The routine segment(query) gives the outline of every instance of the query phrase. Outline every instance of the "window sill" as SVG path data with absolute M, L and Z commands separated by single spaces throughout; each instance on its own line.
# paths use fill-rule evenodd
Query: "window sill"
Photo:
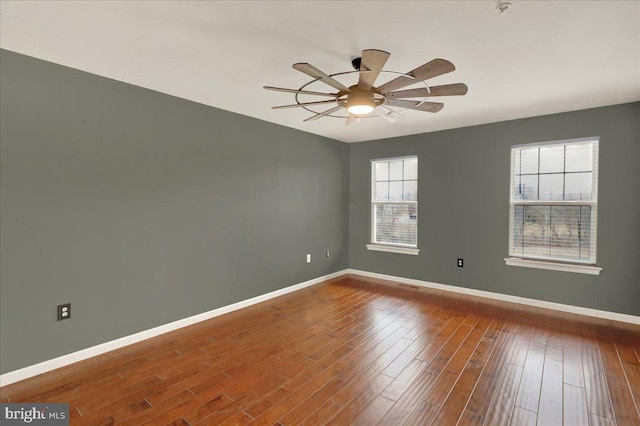
M 368 250 L 388 252 L 394 253 L 414 255 L 418 255 L 420 250 L 416 248 L 407 247 L 399 246 L 386 245 L 376 244 L 367 244 L 366 247 Z
M 602 268 L 590 265 L 584 265 L 561 263 L 549 262 L 534 260 L 511 257 L 504 259 L 506 264 L 510 266 L 516 266 L 560 271 L 595 275 L 599 275 Z

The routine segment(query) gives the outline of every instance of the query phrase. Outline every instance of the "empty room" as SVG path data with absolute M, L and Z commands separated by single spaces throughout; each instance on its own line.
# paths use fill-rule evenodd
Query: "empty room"
M 0 0 L 0 424 L 14 425 L 515 425 L 640 426 L 640 1 L 34 1 Z

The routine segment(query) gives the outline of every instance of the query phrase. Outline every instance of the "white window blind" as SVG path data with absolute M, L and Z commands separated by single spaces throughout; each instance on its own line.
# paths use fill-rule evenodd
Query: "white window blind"
M 416 156 L 372 161 L 372 173 L 371 240 L 372 244 L 394 245 L 404 247 L 417 247 L 418 203 L 417 193 L 418 181 L 418 160 Z
M 516 257 L 574 263 L 595 264 L 596 260 L 598 156 L 598 138 L 525 145 L 513 147 L 511 151 L 510 244 L 510 256 Z

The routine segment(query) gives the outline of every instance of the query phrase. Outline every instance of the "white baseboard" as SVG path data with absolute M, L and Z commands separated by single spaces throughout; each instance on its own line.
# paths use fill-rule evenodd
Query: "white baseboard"
M 631 315 L 588 308 L 515 296 L 449 285 L 376 273 L 366 271 L 351 269 L 347 269 L 347 273 L 357 275 L 425 287 L 452 292 L 526 305 L 582 315 L 616 321 L 640 325 L 640 317 Z
M 77 362 L 157 336 L 172 331 L 216 317 L 308 287 L 333 278 L 347 274 L 347 270 L 342 270 L 337 272 L 300 283 L 281 289 L 196 315 L 169 323 L 127 336 L 84 349 L 49 360 L 0 375 L 0 386 L 4 386 Z

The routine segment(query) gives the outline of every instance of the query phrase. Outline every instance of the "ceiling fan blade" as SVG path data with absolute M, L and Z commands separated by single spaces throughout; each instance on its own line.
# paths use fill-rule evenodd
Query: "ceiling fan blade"
M 379 87 L 379 90 L 384 93 L 396 90 L 420 81 L 425 80 L 454 71 L 456 67 L 450 62 L 443 59 L 435 59 L 407 73 L 406 76 L 402 76 L 390 81 Z
M 462 83 L 458 83 L 454 84 L 444 85 L 430 87 L 430 92 L 425 88 L 419 88 L 385 93 L 385 96 L 389 99 L 413 98 L 420 97 L 449 96 L 464 95 L 468 92 L 468 87 Z
M 335 103 L 335 100 L 328 100 L 324 101 L 320 101 L 301 103 L 287 105 L 277 106 L 272 107 L 272 109 L 283 109 L 299 107 L 314 105 L 319 105 L 324 104 Z
M 390 109 L 383 106 L 380 106 L 375 108 L 375 113 L 382 117 L 390 123 L 394 123 L 401 119 L 403 116 L 400 114 Z
M 361 120 L 362 119 L 358 116 L 353 114 L 349 114 L 349 116 L 346 121 L 344 126 L 348 126 L 359 123 Z
M 341 91 L 350 92 L 348 88 L 339 82 L 315 67 L 310 64 L 306 63 L 297 63 L 293 65 L 293 68 L 310 76 L 316 78 L 333 87 Z
M 294 89 L 282 88 L 270 86 L 263 86 L 264 89 L 268 90 L 284 92 L 291 93 L 296 93 L 308 95 L 335 97 L 339 94 L 336 93 L 327 93 L 311 91 L 302 90 Z
M 429 96 L 455 96 L 464 95 L 468 92 L 468 88 L 466 84 L 462 83 L 457 83 L 453 84 L 443 85 L 430 87 L 430 92 L 431 92 Z
M 314 121 L 320 118 L 330 114 L 342 108 L 341 106 L 337 106 L 337 107 L 327 110 L 321 113 L 319 113 L 304 120 L 303 121 L 305 122 Z
M 361 72 L 359 75 L 359 81 L 358 86 L 364 90 L 370 90 L 391 54 L 381 50 L 369 49 L 362 51 L 360 70 L 365 72 Z
M 443 103 L 429 102 L 420 103 L 419 101 L 399 100 L 391 99 L 387 99 L 384 105 L 394 106 L 398 107 L 429 112 L 435 113 L 439 111 L 443 108 L 444 104 Z

